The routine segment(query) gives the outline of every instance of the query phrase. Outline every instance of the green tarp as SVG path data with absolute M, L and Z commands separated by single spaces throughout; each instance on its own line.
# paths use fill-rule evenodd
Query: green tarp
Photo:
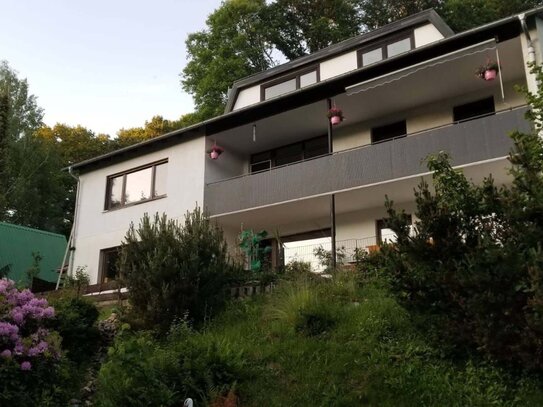
M 1 222 L 0 223 L 0 268 L 8 266 L 9 270 L 8 278 L 23 283 L 27 282 L 27 271 L 34 265 L 34 260 L 33 253 L 40 256 L 39 269 L 40 271 L 37 277 L 50 282 L 56 281 L 58 276 L 57 271 L 60 267 L 66 249 L 67 243 L 66 239 L 64 235 L 57 234 Z

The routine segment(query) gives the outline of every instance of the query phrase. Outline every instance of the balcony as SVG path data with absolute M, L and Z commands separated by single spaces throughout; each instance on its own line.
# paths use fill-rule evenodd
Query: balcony
M 527 107 L 521 107 L 465 122 L 427 130 L 378 144 L 364 146 L 281 167 L 276 167 L 268 171 L 242 176 L 207 184 L 204 191 L 207 208 L 211 215 L 219 215 L 316 196 L 352 189 L 427 172 L 424 160 L 429 154 L 445 151 L 451 155 L 455 166 L 463 165 L 507 156 L 512 146 L 508 133 L 514 130 L 530 131 L 530 124 L 523 118 Z

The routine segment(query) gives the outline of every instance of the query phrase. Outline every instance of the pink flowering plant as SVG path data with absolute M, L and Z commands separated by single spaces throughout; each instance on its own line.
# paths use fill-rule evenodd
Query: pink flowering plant
M 60 338 L 57 333 L 46 328 L 49 321 L 54 318 L 55 314 L 53 307 L 49 306 L 46 299 L 38 298 L 27 289 L 21 291 L 17 289 L 13 281 L 3 278 L 0 282 L 0 366 L 10 363 L 16 365 L 23 371 L 29 371 L 33 369 L 33 364 L 45 361 L 55 361 L 60 359 Z

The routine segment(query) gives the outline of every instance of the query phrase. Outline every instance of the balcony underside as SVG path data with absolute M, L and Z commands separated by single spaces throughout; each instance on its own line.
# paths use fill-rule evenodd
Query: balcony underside
M 217 182 L 206 185 L 204 197 L 207 209 L 212 216 L 246 211 L 252 209 L 310 198 L 316 198 L 336 192 L 346 191 L 415 176 L 427 172 L 424 160 L 428 155 L 443 151 L 450 154 L 454 166 L 462 166 L 472 163 L 482 162 L 507 156 L 512 146 L 508 133 L 514 130 L 529 131 L 531 125 L 524 119 L 525 107 L 465 122 L 427 131 L 382 143 L 345 151 L 267 171 Z

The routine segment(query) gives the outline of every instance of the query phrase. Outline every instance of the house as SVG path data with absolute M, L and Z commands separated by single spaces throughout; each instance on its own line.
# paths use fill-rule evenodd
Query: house
M 382 240 L 394 238 L 383 225 L 385 193 L 410 214 L 414 211 L 413 189 L 427 173 L 424 158 L 443 149 L 451 154 L 454 166 L 476 181 L 491 173 L 498 184 L 509 182 L 507 154 L 513 144 L 506 134 L 512 130 L 529 131 L 530 125 L 525 119 L 526 101 L 515 89 L 518 84 L 534 91 L 537 84 L 526 63 L 542 61 L 543 7 L 455 34 L 433 10 L 425 11 L 233 83 L 224 115 L 72 166 L 69 170 L 80 178 L 73 234 L 74 249 L 70 267 L 87 266 L 93 284 L 115 278 L 115 255 L 131 221 L 137 224 L 144 213 L 164 212 L 171 218 L 180 219 L 197 204 L 206 208 L 213 219 L 221 225 L 232 247 L 242 229 L 267 230 L 291 251 L 313 239 L 324 239 L 331 246 L 344 247 L 349 257 L 356 247 L 370 250 Z M 476 77 L 475 70 L 491 60 L 501 66 L 494 80 Z M 341 108 L 346 119 L 334 126 L 327 117 L 330 108 Z M 215 145 L 225 150 L 218 158 L 208 153 Z M 279 262 L 279 248 L 275 244 L 274 259 Z
M 62 263 L 65 253 L 67 245 L 67 241 L 64 235 L 52 233 L 41 230 L 0 222 L 0 268 L 4 269 L 8 272 L 7 277 L 17 282 L 24 284 L 29 284 L 28 271 L 34 269 L 35 272 L 39 271 L 36 277 L 43 283 L 40 287 L 45 288 L 50 283 L 56 283 L 58 276 L 57 271 Z

